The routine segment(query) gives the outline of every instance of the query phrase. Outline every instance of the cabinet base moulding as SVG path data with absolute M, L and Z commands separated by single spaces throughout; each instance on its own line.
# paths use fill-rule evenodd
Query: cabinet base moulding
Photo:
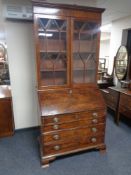
M 86 151 L 94 149 L 101 151 L 99 152 L 103 154 L 106 153 L 106 145 L 104 144 L 99 144 L 101 145 L 91 146 L 87 148 L 81 148 L 74 150 L 58 154 L 54 155 L 44 156 L 42 156 L 41 161 L 41 167 L 44 168 L 48 168 L 50 164 L 50 162 L 54 161 L 56 158 L 62 156 L 75 153 L 79 152 Z

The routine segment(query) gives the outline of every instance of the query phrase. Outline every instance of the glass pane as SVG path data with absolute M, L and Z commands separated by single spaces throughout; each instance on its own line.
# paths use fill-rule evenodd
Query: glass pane
M 96 58 L 97 36 L 98 26 L 96 23 L 87 21 L 79 21 L 75 20 L 74 22 L 74 26 L 73 43 L 73 79 L 74 83 L 88 83 L 95 82 L 96 76 Z
M 62 85 L 67 84 L 67 40 L 66 42 L 67 35 L 66 37 L 67 24 L 66 20 L 56 19 L 52 19 L 40 18 L 38 22 L 39 22 L 39 28 L 38 33 L 39 37 L 40 57 L 40 74 L 41 84 L 45 86 L 48 85 Z

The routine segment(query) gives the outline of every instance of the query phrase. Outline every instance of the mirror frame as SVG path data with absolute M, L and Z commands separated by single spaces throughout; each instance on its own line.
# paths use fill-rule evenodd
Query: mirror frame
M 1 70 L 0 71 L 1 71 L 0 74 L 0 85 L 10 85 L 10 80 L 9 69 L 8 58 L 6 45 L 1 42 L 0 43 L 0 56 L 1 54 L 0 59 Z
M 0 48 L 4 49 L 3 50 L 4 57 L 4 61 L 6 61 L 6 49 L 4 45 L 5 44 L 0 43 Z
M 122 45 L 118 48 L 117 53 L 115 57 L 114 67 L 115 73 L 115 74 L 118 80 L 120 81 L 124 79 L 127 73 L 128 63 L 128 54 L 127 47 L 123 45 Z M 123 74 L 122 78 L 119 77 L 116 71 L 116 64 L 117 58 L 121 48 L 124 47 L 126 52 L 127 58 L 127 64 L 125 72 Z

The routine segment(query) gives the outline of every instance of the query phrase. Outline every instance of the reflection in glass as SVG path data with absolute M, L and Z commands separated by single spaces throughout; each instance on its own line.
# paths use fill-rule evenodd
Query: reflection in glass
M 116 56 L 115 65 L 115 72 L 118 79 L 121 80 L 124 78 L 127 70 L 128 56 L 127 50 L 125 46 L 120 46 L 120 48 L 119 48 Z
M 52 19 L 40 18 L 39 21 L 39 34 L 38 32 L 40 47 L 40 74 L 41 84 L 45 86 L 50 85 L 62 85 L 67 84 L 67 59 L 66 36 L 67 38 L 66 34 L 67 24 L 66 20 L 56 19 Z
M 96 81 L 96 49 L 97 45 L 96 43 L 98 28 L 98 24 L 94 22 L 86 21 L 81 21 L 75 20 L 74 23 L 74 28 L 73 47 L 73 79 L 74 83 L 91 83 Z

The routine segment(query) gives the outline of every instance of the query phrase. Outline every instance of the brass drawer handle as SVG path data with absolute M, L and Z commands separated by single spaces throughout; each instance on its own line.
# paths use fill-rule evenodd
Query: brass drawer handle
M 72 94 L 73 91 L 71 90 L 69 90 L 69 94 Z
M 91 138 L 91 142 L 94 143 L 98 140 L 94 137 L 95 138 Z
M 56 151 L 60 150 L 60 146 L 59 145 L 55 145 L 57 146 L 54 146 L 54 150 L 56 150 Z
M 94 112 L 92 115 L 94 116 L 92 117 L 98 117 L 98 113 Z
M 97 119 L 93 119 L 92 122 L 93 123 L 95 124 L 99 122 L 98 121 Z
M 60 127 L 57 125 L 53 125 L 53 129 L 58 129 Z
M 97 132 L 97 128 L 93 127 L 92 130 L 93 132 Z
M 53 119 L 54 122 L 58 122 L 60 120 L 56 117 L 54 118 Z
M 53 139 L 56 140 L 58 140 L 60 138 L 59 135 L 55 134 L 57 135 L 53 135 Z

